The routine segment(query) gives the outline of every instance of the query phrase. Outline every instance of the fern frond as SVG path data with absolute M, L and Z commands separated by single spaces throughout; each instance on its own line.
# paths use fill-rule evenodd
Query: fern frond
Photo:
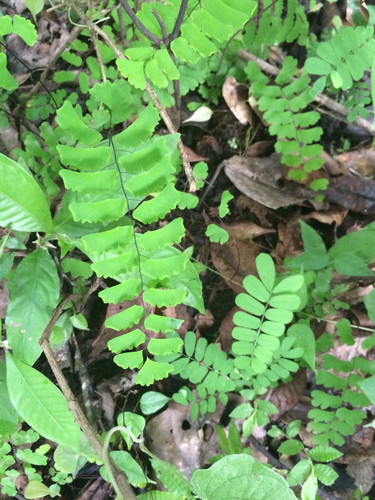
M 274 149 L 282 155 L 281 161 L 287 166 L 296 167 L 303 165 L 304 170 L 293 170 L 289 171 L 289 177 L 298 180 L 306 179 L 307 172 L 319 169 L 323 163 L 321 156 L 322 146 L 315 144 L 323 132 L 320 127 L 311 127 L 319 120 L 320 114 L 314 111 L 302 112 L 312 101 L 308 87 L 310 79 L 305 73 L 292 81 L 296 73 L 297 61 L 289 56 L 285 59 L 282 69 L 274 82 L 278 85 L 268 86 L 268 79 L 260 70 L 255 62 L 249 62 L 245 70 L 249 78 L 253 82 L 250 87 L 253 97 L 259 101 L 259 110 L 264 111 L 264 119 L 271 124 L 269 130 L 272 135 L 276 135 L 278 139 Z

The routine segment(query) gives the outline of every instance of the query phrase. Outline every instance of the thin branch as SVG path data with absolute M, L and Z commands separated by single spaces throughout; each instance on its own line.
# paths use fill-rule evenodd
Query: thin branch
M 177 38 L 178 35 L 183 21 L 189 0 L 182 0 L 179 12 L 176 20 L 175 25 L 170 36 L 170 41 L 172 41 Z
M 161 40 L 148 30 L 139 19 L 135 14 L 129 5 L 127 1 L 128 0 L 120 0 L 120 2 L 124 9 L 131 19 L 132 21 L 141 32 L 141 33 L 154 43 L 159 45 L 161 41 Z
M 61 301 L 56 308 L 39 341 L 39 343 L 44 353 L 68 404 L 68 408 L 72 411 L 82 431 L 102 461 L 104 457 L 103 452 L 103 445 L 88 421 L 71 390 L 53 354 L 49 340 L 51 333 L 56 322 L 63 312 L 65 306 L 69 301 L 82 298 L 81 294 L 72 294 Z M 126 500 L 136 500 L 137 498 L 130 485 L 127 480 L 126 474 L 118 469 L 117 465 L 111 460 L 111 470 L 120 489 L 123 495 Z M 84 297 L 88 298 L 87 293 Z
M 325 107 L 338 114 L 343 121 L 347 122 L 346 118 L 350 112 L 350 109 L 346 109 L 345 107 L 321 93 L 319 93 L 314 99 L 315 102 Z M 254 61 L 262 71 L 264 71 L 273 76 L 277 76 L 280 72 L 279 69 L 260 59 L 246 51 L 243 50 L 239 50 L 238 55 L 242 58 L 248 61 Z M 358 116 L 351 124 L 366 131 L 370 136 L 375 136 L 375 131 L 371 130 L 372 124 L 366 120 Z
M 169 37 L 166 31 L 166 29 L 163 21 L 161 17 L 158 12 L 154 9 L 152 9 L 152 13 L 156 18 L 158 22 L 161 29 L 162 35 L 162 42 L 167 46 L 169 45 L 170 41 L 169 42 Z

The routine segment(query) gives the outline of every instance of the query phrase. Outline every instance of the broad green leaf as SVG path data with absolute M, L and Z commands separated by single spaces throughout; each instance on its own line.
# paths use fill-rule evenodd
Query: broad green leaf
M 301 420 L 294 420 L 288 424 L 285 432 L 287 437 L 289 438 L 293 438 L 294 437 L 299 433 L 301 426 Z
M 333 263 L 335 268 L 340 274 L 352 276 L 372 276 L 372 272 L 368 268 L 361 260 L 358 256 L 351 254 L 340 254 L 335 258 Z
M 335 482 L 338 477 L 338 473 L 334 471 L 331 467 L 321 464 L 318 464 L 314 465 L 314 470 L 316 474 L 318 480 L 322 482 L 325 486 L 330 486 Z
M 328 253 L 331 260 L 334 260 L 339 257 L 345 255 L 349 255 L 357 257 L 365 264 L 370 263 L 375 257 L 375 230 L 366 228 L 362 230 L 350 233 L 339 239 L 330 249 Z
M 170 401 L 169 397 L 161 393 L 152 391 L 148 391 L 141 396 L 140 403 L 140 408 L 143 414 L 148 415 L 154 413 L 166 405 Z
M 312 465 L 311 460 L 303 459 L 295 465 L 288 475 L 287 479 L 288 485 L 293 487 L 305 480 L 311 471 Z
M 304 447 L 303 443 L 300 441 L 292 439 L 289 439 L 281 444 L 278 448 L 277 451 L 282 454 L 289 455 L 295 455 L 299 453 Z
M 328 446 L 317 446 L 309 451 L 308 454 L 309 458 L 316 461 L 321 462 L 328 462 L 336 459 L 342 456 L 342 453 L 336 449 Z
M 163 485 L 169 492 L 177 495 L 181 495 L 185 498 L 191 498 L 191 487 L 189 483 L 185 478 L 182 472 L 181 472 L 173 465 L 160 459 L 154 458 L 149 459 L 157 477 Z
M 375 402 L 375 375 L 371 376 L 371 377 L 364 379 L 357 384 L 367 397 L 374 406 Z
M 52 258 L 46 250 L 37 249 L 21 261 L 8 284 L 10 296 L 6 314 L 7 337 L 9 344 L 17 358 L 27 364 L 33 365 L 42 352 L 38 342 L 57 304 L 60 291 L 60 284 L 56 266 Z
M 285 480 L 275 472 L 267 468 L 251 456 L 242 454 L 227 456 L 214 464 L 210 469 L 204 470 L 196 470 L 191 477 L 191 482 L 195 492 L 202 500 L 248 500 L 258 498 L 269 498 L 277 496 L 278 500 L 292 500 L 296 498 L 292 490 L 290 490 Z
M 31 174 L 14 161 L 1 154 L 0 155 L 0 176 L 1 180 L 0 189 L 0 220 L 2 226 L 12 225 L 12 229 L 31 232 L 36 231 L 48 232 L 52 230 L 52 221 L 49 206 L 42 190 L 34 179 Z
M 25 0 L 25 4 L 26 6 L 29 10 L 33 17 L 34 21 L 35 23 L 36 21 L 36 17 L 42 10 L 44 6 L 44 1 L 42 0 Z
M 301 496 L 302 500 L 316 500 L 316 495 L 318 488 L 318 481 L 313 467 L 311 474 L 305 482 L 302 488 L 301 492 Z
M 137 500 L 185 500 L 186 497 L 183 495 L 179 495 L 163 491 L 160 491 L 152 490 L 145 493 L 143 493 L 137 496 Z
M 237 306 L 243 309 L 247 312 L 257 316 L 262 316 L 265 312 L 266 308 L 265 305 L 260 302 L 252 297 L 244 293 L 240 293 L 242 294 L 237 295 L 235 301 Z
M 4 363 L 0 360 L 0 399 L 1 403 L 0 412 L 0 442 L 7 439 L 9 435 L 17 431 L 18 425 L 18 418 L 17 413 L 10 400 L 7 387 L 6 374 L 6 368 Z
M 105 104 L 111 111 L 111 121 L 114 125 L 128 119 L 129 119 L 132 113 L 131 106 L 131 87 L 128 82 L 122 79 L 117 79 L 112 82 L 108 80 L 104 83 L 100 84 L 95 84 L 93 88 L 90 90 L 90 94 Z
M 127 477 L 130 484 L 135 485 L 147 485 L 148 481 L 146 477 L 143 472 L 141 467 L 129 453 L 125 451 L 120 450 L 118 451 L 112 451 L 110 454 L 111 457 L 120 469 L 126 472 Z M 100 468 L 100 474 L 106 481 L 110 481 L 108 475 L 104 466 Z
M 156 381 L 154 380 L 161 380 L 167 377 L 172 370 L 173 370 L 173 366 L 165 363 L 160 363 L 152 361 L 148 358 L 137 375 L 136 378 L 136 383 L 143 385 L 150 385 Z
M 235 454 L 237 454 L 241 452 L 241 439 L 239 430 L 238 430 L 236 425 L 233 420 L 231 420 L 229 425 L 228 434 L 228 443 L 230 451 L 230 453 Z
M 355 342 L 352 334 L 351 327 L 349 320 L 345 318 L 341 319 L 343 320 L 337 322 L 336 327 L 337 325 L 337 334 L 339 337 L 341 342 L 346 344 L 350 346 L 354 345 Z
M 269 306 L 279 309 L 284 309 L 288 311 L 296 311 L 300 307 L 301 301 L 299 297 L 293 294 L 286 294 L 284 295 L 278 295 L 272 296 L 269 302 Z
M 163 72 L 161 70 L 156 59 L 152 59 L 146 63 L 145 70 L 145 72 L 149 79 L 158 87 L 162 88 L 166 88 L 168 85 L 168 80 L 165 76 Z
M 63 179 L 66 188 L 81 192 L 89 191 L 93 194 L 104 193 L 114 189 L 118 178 L 118 173 L 112 170 L 88 173 L 76 172 L 66 169 L 60 170 L 60 175 Z
M 26 487 L 23 495 L 25 499 L 33 499 L 45 497 L 51 494 L 54 496 L 56 495 L 61 498 L 61 495 L 55 491 L 49 488 L 38 480 L 33 480 L 28 483 Z
M 373 289 L 369 294 L 364 297 L 363 296 L 363 301 L 366 307 L 368 315 L 371 321 L 371 322 L 375 324 L 375 289 Z
M 57 387 L 47 378 L 42 374 L 10 354 L 6 351 L 7 384 L 10 398 L 16 410 L 24 421 L 44 437 L 59 444 L 64 444 L 78 449 L 79 436 L 80 432 L 78 424 L 75 423 L 74 415 L 70 412 L 65 398 Z
M 155 58 L 159 66 L 166 74 L 171 80 L 176 80 L 180 78 L 180 73 L 175 64 L 172 60 L 167 50 L 160 48 L 155 52 Z
M 231 412 L 229 416 L 232 418 L 247 418 L 252 414 L 254 410 L 250 403 L 244 403 L 239 405 Z

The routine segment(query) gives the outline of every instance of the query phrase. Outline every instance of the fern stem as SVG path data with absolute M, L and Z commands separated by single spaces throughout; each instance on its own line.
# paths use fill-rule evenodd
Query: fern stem
M 126 12 L 132 21 L 141 32 L 144 36 L 145 36 L 151 41 L 156 44 L 160 44 L 161 40 L 148 30 L 138 18 L 134 13 L 133 11 L 126 0 L 120 0 L 120 2 Z
M 327 323 L 333 324 L 337 325 L 337 320 L 331 320 L 312 315 L 304 312 L 299 312 L 298 314 L 310 319 L 315 319 L 319 321 L 323 321 Z M 370 332 L 374 332 L 373 328 L 357 326 L 350 323 L 351 327 L 356 329 Z

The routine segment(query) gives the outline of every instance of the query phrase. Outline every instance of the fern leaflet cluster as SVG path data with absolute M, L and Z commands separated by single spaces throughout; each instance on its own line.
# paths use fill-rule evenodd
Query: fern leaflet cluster
M 340 446 L 344 444 L 343 436 L 354 434 L 354 425 L 360 425 L 366 417 L 366 412 L 355 408 L 369 406 L 369 400 L 358 388 L 358 383 L 364 378 L 353 370 L 358 370 L 364 375 L 375 373 L 375 364 L 362 358 L 356 357 L 349 361 L 342 361 L 326 353 L 323 357 L 323 369 L 317 373 L 317 383 L 323 385 L 328 389 L 333 389 L 340 394 L 332 394 L 318 390 L 312 391 L 312 406 L 321 408 L 312 409 L 309 413 L 309 418 L 314 420 L 308 424 L 315 434 L 312 438 L 313 445 L 328 445 L 330 440 L 334 445 Z M 345 379 L 331 372 L 343 372 L 349 374 Z M 334 410 L 326 410 L 330 407 Z
M 282 68 L 275 80 L 275 85 L 268 85 L 269 79 L 265 76 L 254 62 L 249 62 L 245 70 L 251 82 L 250 90 L 253 98 L 258 99 L 260 111 L 264 111 L 264 119 L 270 123 L 269 133 L 278 137 L 275 147 L 276 152 L 282 153 L 282 162 L 289 167 L 298 167 L 303 165 L 303 170 L 289 170 L 289 177 L 296 180 L 302 180 L 306 178 L 307 173 L 320 168 L 323 163 L 321 156 L 323 147 L 316 143 L 324 131 L 319 127 L 313 127 L 320 118 L 319 112 L 309 111 L 302 112 L 312 101 L 309 88 L 310 79 L 308 75 L 303 73 L 297 78 L 293 78 L 297 71 L 297 61 L 288 55 L 285 60 Z M 321 179 L 311 182 L 311 188 L 315 190 L 325 189 L 328 181 Z

